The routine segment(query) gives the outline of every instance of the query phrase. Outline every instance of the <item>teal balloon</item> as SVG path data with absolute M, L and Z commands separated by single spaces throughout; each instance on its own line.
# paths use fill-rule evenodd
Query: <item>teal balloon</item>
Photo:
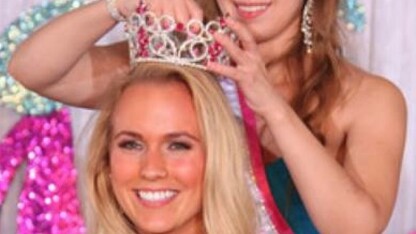
M 13 53 L 18 45 L 23 41 L 38 28 L 52 18 L 81 6 L 84 1 L 76 0 L 58 0 L 54 1 L 45 1 L 38 5 L 34 6 L 28 10 L 20 14 L 18 18 L 11 23 L 0 35 L 0 105 L 10 108 L 23 115 L 42 115 L 50 113 L 61 108 L 62 104 L 46 98 L 28 90 L 25 88 L 10 76 L 7 71 L 7 66 Z

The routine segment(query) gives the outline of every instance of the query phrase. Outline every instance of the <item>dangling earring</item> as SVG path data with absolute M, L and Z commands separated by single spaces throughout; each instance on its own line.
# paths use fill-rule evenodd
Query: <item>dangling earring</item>
M 312 16 L 313 6 L 314 0 L 307 0 L 307 1 L 304 7 L 303 12 L 302 18 L 301 31 L 303 33 L 304 37 L 303 42 L 306 47 L 306 51 L 308 54 L 312 53 L 313 42 L 312 39 L 312 30 L 313 32 L 312 23 Z

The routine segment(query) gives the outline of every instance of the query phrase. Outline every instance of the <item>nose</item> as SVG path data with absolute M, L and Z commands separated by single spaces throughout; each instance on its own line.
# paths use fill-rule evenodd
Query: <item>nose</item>
M 164 178 L 168 175 L 168 173 L 165 160 L 163 156 L 159 151 L 160 150 L 149 150 L 142 162 L 141 170 L 140 174 L 143 179 L 151 180 L 155 180 L 159 179 Z

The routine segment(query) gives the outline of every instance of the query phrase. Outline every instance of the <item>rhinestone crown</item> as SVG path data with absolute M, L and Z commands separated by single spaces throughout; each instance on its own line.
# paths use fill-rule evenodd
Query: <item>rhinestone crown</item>
M 236 39 L 235 35 L 227 28 L 223 19 L 211 21 L 205 24 L 198 20 L 192 19 L 184 25 L 175 21 L 173 17 L 166 15 L 158 17 L 152 12 L 148 10 L 147 6 L 141 0 L 135 13 L 128 17 L 126 24 L 126 32 L 129 43 L 130 59 L 132 66 L 134 66 L 141 62 L 155 62 L 170 63 L 205 69 L 208 61 L 216 62 L 227 65 L 230 65 L 230 59 L 226 52 L 221 45 L 214 40 L 213 33 L 223 33 L 229 35 L 234 40 Z

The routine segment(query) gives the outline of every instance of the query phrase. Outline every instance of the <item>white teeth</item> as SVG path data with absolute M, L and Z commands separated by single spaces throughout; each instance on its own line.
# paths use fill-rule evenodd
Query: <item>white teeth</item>
M 264 5 L 260 6 L 238 6 L 239 9 L 243 11 L 250 12 L 262 11 L 266 9 L 268 7 Z
M 170 190 L 167 190 L 163 191 L 138 191 L 138 195 L 141 199 L 149 201 L 162 201 L 167 200 L 171 198 L 177 194 L 177 192 L 175 191 Z

